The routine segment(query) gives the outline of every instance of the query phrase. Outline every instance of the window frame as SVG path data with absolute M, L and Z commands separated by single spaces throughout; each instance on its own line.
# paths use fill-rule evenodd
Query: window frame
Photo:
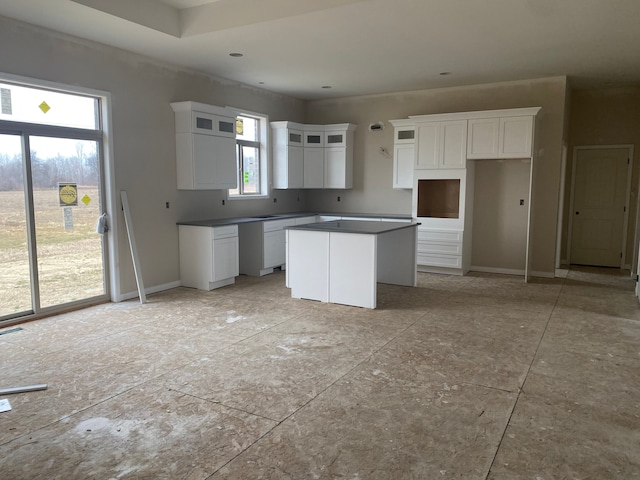
M 269 154 L 270 150 L 269 119 L 267 114 L 245 110 L 227 106 L 227 108 L 233 111 L 236 119 L 239 117 L 248 117 L 257 120 L 258 124 L 258 141 L 253 141 L 236 139 L 236 173 L 238 181 L 238 194 L 232 194 L 231 189 L 227 190 L 227 200 L 233 200 L 270 199 L 269 181 L 270 177 L 269 162 L 270 156 Z M 259 155 L 259 179 L 260 193 L 243 193 L 242 175 L 243 167 L 241 163 L 242 146 L 257 147 Z

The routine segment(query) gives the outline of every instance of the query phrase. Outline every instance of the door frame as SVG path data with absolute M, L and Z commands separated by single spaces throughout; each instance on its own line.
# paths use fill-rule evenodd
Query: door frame
M 569 217 L 567 237 L 567 261 L 570 266 L 571 262 L 571 251 L 573 227 L 573 221 L 574 215 L 570 212 L 574 211 L 575 182 L 578 160 L 578 153 L 583 150 L 625 149 L 628 153 L 627 176 L 625 200 L 625 209 L 623 223 L 622 242 L 621 249 L 622 255 L 619 268 L 622 269 L 626 266 L 626 253 L 627 239 L 629 224 L 629 219 L 632 176 L 633 171 L 634 159 L 633 154 L 634 148 L 634 144 L 620 144 L 618 145 L 602 145 L 574 146 L 573 150 L 571 179 L 570 196 Z M 636 234 L 634 238 L 634 244 L 637 237 L 637 223 L 636 225 Z
M 104 203 L 103 207 L 108 216 L 109 231 L 104 234 L 105 247 L 103 255 L 103 264 L 105 279 L 105 295 L 100 297 L 116 302 L 123 300 L 120 290 L 120 280 L 118 272 L 119 251 L 118 247 L 119 229 L 117 211 L 118 202 L 115 181 L 113 131 L 111 106 L 112 102 L 110 92 L 105 91 L 0 72 L 0 80 L 36 88 L 46 89 L 73 94 L 85 95 L 99 98 L 102 133 L 101 145 L 103 188 Z M 63 307 L 48 307 L 39 313 L 35 313 L 18 317 L 0 322 L 1 327 L 55 314 L 89 304 L 84 301 L 66 303 Z M 29 129 L 40 130 L 47 132 L 56 131 L 56 126 L 44 126 L 37 128 L 30 124 Z M 103 303 L 103 299 L 93 303 Z

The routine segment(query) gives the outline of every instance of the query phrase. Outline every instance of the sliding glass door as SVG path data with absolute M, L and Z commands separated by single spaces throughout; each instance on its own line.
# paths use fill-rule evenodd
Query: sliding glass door
M 53 312 L 75 304 L 81 304 L 107 297 L 106 252 L 105 237 L 96 232 L 96 222 L 104 210 L 101 152 L 101 131 L 99 127 L 98 99 L 1 83 L 3 112 L 0 116 L 0 322 L 21 316 Z M 54 108 L 59 109 L 58 116 L 42 117 Z M 6 108 L 7 89 L 11 92 L 9 108 Z

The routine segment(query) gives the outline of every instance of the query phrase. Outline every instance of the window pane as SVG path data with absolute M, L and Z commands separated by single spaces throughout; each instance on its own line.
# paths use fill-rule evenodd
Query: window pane
M 0 135 L 0 317 L 8 315 L 32 310 L 31 295 L 31 281 L 29 265 L 29 257 L 23 173 L 23 161 L 21 137 L 12 135 Z
M 243 193 L 248 194 L 260 194 L 260 179 L 259 156 L 259 148 L 244 146 L 242 148 L 244 161 L 242 175 Z
M 242 120 L 242 133 L 240 133 L 237 128 L 236 135 L 236 140 L 258 141 L 258 127 L 259 123 L 257 119 L 248 117 L 239 116 L 238 119 Z
M 41 307 L 46 307 L 105 294 L 102 249 L 102 236 L 96 232 L 96 222 L 102 211 L 99 192 L 100 176 L 97 142 L 93 141 L 30 136 L 37 251 Z
M 99 129 L 98 112 L 98 102 L 95 98 L 57 92 L 5 83 L 0 83 L 0 120 L 34 123 L 96 130 Z

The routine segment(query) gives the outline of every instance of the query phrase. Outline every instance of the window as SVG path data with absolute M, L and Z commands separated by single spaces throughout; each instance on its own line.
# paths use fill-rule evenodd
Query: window
M 236 118 L 236 148 L 238 188 L 229 190 L 229 198 L 263 198 L 267 196 L 267 117 L 257 114 L 241 113 Z

